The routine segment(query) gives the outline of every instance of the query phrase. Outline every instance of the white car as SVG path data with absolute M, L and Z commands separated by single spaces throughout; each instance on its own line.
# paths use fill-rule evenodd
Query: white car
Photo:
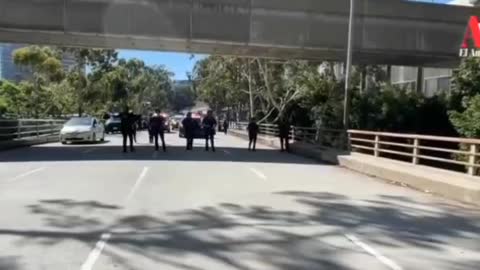
M 68 142 L 96 142 L 97 140 L 104 141 L 105 137 L 105 129 L 103 124 L 99 122 L 96 118 L 92 117 L 74 117 L 64 124 L 64 125 L 60 132 L 60 143 L 65 144 Z

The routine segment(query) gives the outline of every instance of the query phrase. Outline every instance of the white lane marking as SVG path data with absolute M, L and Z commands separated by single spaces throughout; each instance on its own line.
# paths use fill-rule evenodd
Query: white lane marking
M 267 178 L 262 172 L 252 167 L 249 168 L 249 169 L 260 178 L 264 180 L 268 179 Z
M 111 233 L 103 233 L 100 239 L 96 244 L 94 248 L 89 254 L 85 262 L 81 265 L 81 270 L 91 270 L 93 266 L 99 257 L 101 253 L 105 247 L 107 242 L 111 236 Z
M 374 257 L 383 264 L 388 267 L 392 270 L 403 270 L 403 268 L 397 264 L 397 263 L 390 259 L 384 256 L 375 250 L 373 248 L 362 242 L 354 235 L 350 234 L 345 234 L 345 237 L 353 243 L 364 250 L 368 253 Z
M 231 155 L 231 152 L 227 150 L 221 150 L 227 155 Z
M 81 269 L 82 270 L 91 270 L 101 254 L 103 250 L 106 246 L 107 242 L 111 237 L 111 232 L 113 231 L 111 231 L 102 234 L 100 240 L 96 243 L 95 248 L 91 251 L 87 257 L 86 261 L 82 264 Z M 149 169 L 149 167 L 144 167 L 141 173 L 137 179 L 134 185 L 130 191 L 126 198 L 126 204 L 132 198 L 136 190 L 139 186 L 147 174 Z
M 149 167 L 144 167 L 141 173 L 137 179 L 134 185 L 130 191 L 126 198 L 126 203 L 132 198 L 136 190 L 139 186 L 147 174 L 149 169 Z
M 35 169 L 21 174 L 9 179 L 7 182 L 13 182 L 20 179 L 28 176 L 38 172 L 46 169 L 46 167 L 41 167 L 36 169 Z

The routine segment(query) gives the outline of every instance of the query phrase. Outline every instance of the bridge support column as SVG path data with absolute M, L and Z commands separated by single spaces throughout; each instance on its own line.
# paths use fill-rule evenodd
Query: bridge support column
M 391 75 L 392 67 L 391 65 L 387 65 L 387 70 L 386 68 L 387 76 L 387 82 L 390 86 L 392 81 Z
M 424 79 L 424 71 L 423 67 L 418 67 L 417 70 L 416 90 L 417 94 L 421 94 L 423 93 Z

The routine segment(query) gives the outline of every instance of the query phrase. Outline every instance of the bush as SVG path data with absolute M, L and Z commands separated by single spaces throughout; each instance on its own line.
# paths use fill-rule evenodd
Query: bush
M 457 131 L 463 136 L 471 138 L 475 138 L 480 137 L 480 95 L 475 95 L 468 103 L 467 108 L 463 112 L 453 111 L 449 111 L 450 120 L 453 124 Z

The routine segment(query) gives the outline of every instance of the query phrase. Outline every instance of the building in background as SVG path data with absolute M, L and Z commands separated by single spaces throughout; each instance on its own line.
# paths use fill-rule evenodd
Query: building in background
M 390 80 L 391 84 L 402 88 L 415 90 L 424 94 L 425 96 L 430 97 L 442 93 L 449 92 L 451 84 L 452 69 L 440 68 L 422 68 L 406 66 L 392 66 Z M 420 81 L 421 85 L 416 84 Z
M 437 94 L 449 91 L 451 86 L 451 78 L 453 73 L 453 69 L 438 68 L 398 66 L 392 66 L 391 71 L 390 82 L 394 85 L 399 86 L 403 88 L 414 89 L 422 93 L 426 96 L 430 97 Z M 447 3 L 451 5 L 472 6 L 476 6 L 480 5 L 480 0 L 454 0 Z M 433 3 L 437 2 L 434 0 Z
M 20 67 L 14 64 L 13 57 L 13 52 L 17 49 L 24 47 L 26 45 L 18 44 L 0 44 L 0 78 L 3 79 L 17 82 L 31 78 L 32 74 L 26 68 Z
M 13 59 L 13 52 L 18 49 L 28 45 L 22 44 L 0 43 L 0 79 L 3 79 L 16 82 L 19 82 L 23 80 L 27 80 L 32 77 L 32 73 L 27 68 L 15 65 Z M 70 54 L 64 54 L 62 62 L 64 70 L 66 71 L 73 67 L 76 63 L 74 56 Z

